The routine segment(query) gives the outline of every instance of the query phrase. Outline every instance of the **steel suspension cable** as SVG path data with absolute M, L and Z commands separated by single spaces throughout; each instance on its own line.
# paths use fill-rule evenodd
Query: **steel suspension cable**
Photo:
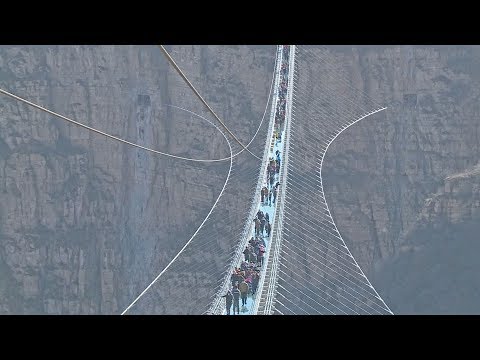
M 187 83 L 192 90 L 193 90 L 196 95 L 208 109 L 229 134 L 233 137 L 238 144 L 240 144 L 243 150 L 247 150 L 250 154 L 256 158 L 256 159 L 261 160 L 258 156 L 254 154 L 244 145 L 240 141 L 228 128 L 220 118 L 216 114 L 213 110 L 203 98 L 193 85 L 188 79 L 183 72 L 178 66 L 174 60 L 166 50 L 163 45 L 158 45 L 167 58 L 168 60 L 179 74 Z

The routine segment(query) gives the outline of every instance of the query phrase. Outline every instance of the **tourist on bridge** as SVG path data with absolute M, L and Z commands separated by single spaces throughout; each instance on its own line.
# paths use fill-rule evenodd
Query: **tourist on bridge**
M 257 217 L 260 221 L 264 218 L 264 214 L 260 209 L 257 213 Z
M 239 305 L 240 297 L 241 293 L 238 287 L 238 283 L 236 283 L 232 291 L 233 297 L 233 315 L 235 315 L 235 310 L 237 310 L 237 314 L 239 315 L 240 311 L 240 303 Z
M 272 173 L 270 174 L 270 178 L 269 182 L 271 188 L 272 187 L 275 180 L 275 176 L 274 173 Z
M 240 267 L 241 271 L 246 271 L 247 269 L 248 264 L 246 260 L 242 261 L 242 262 Z
M 221 297 L 225 297 L 226 303 L 226 307 L 227 315 L 230 315 L 230 312 L 233 300 L 233 295 L 231 290 L 229 289 L 226 294 Z
M 257 254 L 256 256 L 255 251 L 253 251 L 252 253 L 251 251 L 250 258 L 250 263 L 254 264 L 257 263 Z
M 235 269 L 231 277 L 232 282 L 232 286 L 236 284 L 234 283 L 240 283 L 244 278 L 242 274 L 243 273 L 240 268 L 235 268 Z
M 247 298 L 249 289 L 249 287 L 248 283 L 244 280 L 239 284 L 239 288 L 238 286 L 241 296 L 242 302 L 242 306 L 245 306 L 247 302 Z
M 243 252 L 243 253 L 245 257 L 245 261 L 249 262 L 250 260 L 250 251 L 248 247 L 248 245 Z
M 254 220 L 255 226 L 255 235 L 258 236 L 260 231 L 260 221 L 257 216 Z
M 245 273 L 246 272 L 240 271 L 237 274 L 237 283 L 241 283 L 244 280 L 245 276 L 244 277 Z
M 275 199 L 278 194 L 280 182 L 279 184 L 278 180 L 274 187 L 274 198 L 275 196 Z
M 245 280 L 245 281 L 248 285 L 251 292 L 251 285 L 253 277 L 253 273 L 255 273 L 250 269 L 249 268 L 247 276 Z
M 268 239 L 269 237 L 270 239 L 271 227 L 271 226 L 269 222 L 268 221 L 265 227 Z
M 260 265 L 263 266 L 263 257 L 265 252 L 265 248 L 262 244 L 259 249 L 258 262 L 260 262 Z
M 268 189 L 265 185 L 262 189 L 261 194 L 261 201 L 263 205 L 265 203 L 268 196 Z
M 261 220 L 260 227 L 260 233 L 262 237 L 264 232 L 266 221 L 266 220 L 264 216 L 263 215 Z
M 255 296 L 255 292 L 256 292 L 259 280 L 259 273 L 255 271 L 252 276 L 251 291 L 253 296 L 254 294 Z

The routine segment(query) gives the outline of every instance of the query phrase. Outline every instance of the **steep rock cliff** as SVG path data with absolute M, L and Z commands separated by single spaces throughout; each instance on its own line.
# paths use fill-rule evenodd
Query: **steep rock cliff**
M 416 314 L 473 314 L 478 313 L 478 303 L 480 296 L 480 281 L 478 277 L 478 253 L 479 245 L 478 236 L 480 229 L 480 169 L 478 165 L 461 173 L 449 176 L 433 195 L 425 200 L 412 231 L 406 235 L 406 239 L 394 256 L 378 264 L 375 278 L 380 287 L 384 289 L 387 299 L 391 299 L 397 313 Z
M 478 286 L 472 277 L 462 278 L 462 257 L 442 250 L 441 241 L 432 241 L 437 236 L 452 248 L 461 243 L 476 243 L 461 229 L 478 220 L 476 192 L 475 177 L 462 179 L 469 195 L 449 198 L 443 206 L 436 199 L 446 177 L 469 169 L 478 162 L 480 153 L 478 96 L 480 92 L 479 73 L 480 52 L 478 46 L 355 46 L 349 47 L 329 47 L 330 63 L 334 58 L 339 70 L 357 88 L 361 89 L 388 109 L 365 119 L 345 131 L 332 145 L 326 155 L 324 173 L 325 193 L 338 227 L 360 265 L 370 277 L 377 289 L 394 311 L 421 312 L 480 312 L 478 293 L 467 290 Z M 411 264 L 403 263 L 394 267 L 383 265 L 389 259 L 395 258 L 414 237 L 416 241 L 432 240 L 431 246 L 423 252 L 425 256 Z M 439 281 L 435 284 L 429 282 L 428 268 L 450 264 L 450 279 L 457 279 L 455 287 Z M 414 275 L 426 292 L 434 294 L 435 302 L 430 304 L 422 299 L 422 291 L 408 292 L 407 288 L 416 282 L 406 275 L 399 284 L 399 275 L 403 272 Z M 420 214 L 428 214 L 428 223 L 443 224 L 442 229 L 449 229 L 450 237 L 445 237 L 439 232 L 418 231 L 427 224 L 419 218 Z M 455 292 L 455 288 L 461 288 L 473 297 L 457 298 L 455 305 L 444 292 Z M 480 271 L 479 265 L 470 260 L 471 271 Z M 439 258 L 431 255 L 440 251 Z

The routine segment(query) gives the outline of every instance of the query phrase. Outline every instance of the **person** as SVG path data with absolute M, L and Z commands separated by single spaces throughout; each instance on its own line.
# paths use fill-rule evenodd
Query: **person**
M 226 307 L 227 315 L 230 315 L 230 312 L 233 300 L 233 295 L 231 290 L 229 289 L 226 294 L 221 297 L 225 297 L 226 303 Z
M 260 227 L 260 233 L 262 237 L 263 235 L 263 234 L 265 227 L 266 221 L 265 217 L 262 217 Z
M 269 216 L 268 212 L 265 212 L 265 219 L 268 224 L 269 221 Z
M 235 308 L 237 311 L 238 316 L 240 312 L 240 303 L 239 305 L 240 297 L 241 293 L 238 287 L 238 283 L 236 283 L 234 287 L 232 292 L 233 298 L 233 315 L 235 315 Z
M 250 261 L 250 252 L 248 248 L 248 245 L 243 252 L 243 253 L 245 257 L 245 261 L 248 262 Z
M 256 263 L 257 261 L 257 254 L 256 256 L 255 252 L 252 252 L 250 255 L 250 263 Z
M 242 302 L 242 306 L 246 306 L 247 301 L 247 297 L 249 289 L 248 283 L 244 280 L 245 281 L 242 281 L 238 287 L 239 291 L 240 291 Z
M 271 226 L 269 222 L 267 222 L 266 227 L 266 229 L 267 237 L 270 238 L 271 228 Z
M 252 295 L 255 295 L 259 281 L 259 276 L 258 272 L 254 272 L 252 278 Z
M 260 221 L 257 216 L 254 221 L 255 223 L 255 235 L 259 235 L 260 229 Z
M 268 196 L 268 188 L 264 186 L 262 189 L 261 196 L 261 200 L 262 204 L 265 203 L 266 200 Z
M 250 292 L 252 291 L 252 286 L 253 272 L 251 271 L 249 271 L 249 273 L 246 279 L 245 280 L 246 283 L 248 284 Z
M 242 282 L 244 279 L 244 272 L 239 272 L 237 275 L 237 276 L 236 280 L 237 279 L 236 283 L 238 284 Z
M 247 269 L 247 264 L 248 264 L 246 260 L 242 261 L 242 262 L 240 267 L 241 271 L 246 271 Z
M 266 243 L 264 239 L 262 238 L 260 239 L 258 240 L 260 240 L 258 244 L 258 246 L 263 245 L 265 248 L 266 244 Z
M 269 183 L 271 188 L 274 182 L 275 178 L 274 174 L 276 173 L 273 172 L 271 173 L 270 174 L 270 178 Z
M 259 262 L 262 267 L 263 265 L 263 258 L 265 251 L 265 249 L 263 245 L 261 245 L 259 250 L 258 261 Z
M 263 212 L 260 210 L 258 210 L 257 214 L 257 218 L 261 221 L 264 216 Z

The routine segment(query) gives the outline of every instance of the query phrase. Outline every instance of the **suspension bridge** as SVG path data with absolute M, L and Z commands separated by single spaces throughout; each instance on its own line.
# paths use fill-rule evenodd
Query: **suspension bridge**
M 333 314 L 393 314 L 372 285 L 354 258 L 337 228 L 325 198 L 322 177 L 322 165 L 329 146 L 340 134 L 361 120 L 387 109 L 374 102 L 364 91 L 353 88 L 346 78 L 338 74 L 325 49 L 311 46 L 282 45 L 277 47 L 268 103 L 255 135 L 248 144 L 244 145 L 210 107 L 165 49 L 161 48 L 170 63 L 214 117 L 217 124 L 186 109 L 171 104 L 172 109 L 189 112 L 214 126 L 228 144 L 230 155 L 219 159 L 194 159 L 166 153 L 119 138 L 47 109 L 2 89 L 0 93 L 81 127 L 112 139 L 154 154 L 192 163 L 208 163 L 229 162 L 229 168 L 222 188 L 209 211 L 194 233 L 149 284 L 129 302 L 121 314 L 160 313 L 207 314 L 219 315 L 225 314 L 225 295 L 232 286 L 232 273 L 245 265 L 244 250 L 254 238 L 259 237 L 264 246 L 263 260 L 257 269 L 259 273 L 254 292 L 250 292 L 241 312 L 246 315 Z M 250 182 L 252 189 L 250 207 L 244 210 L 244 220 L 226 228 L 228 220 L 219 210 L 223 199 L 234 193 L 235 187 L 229 185 L 233 176 L 238 181 Z M 270 234 L 259 236 L 253 221 L 260 210 L 268 215 L 271 225 Z M 239 160 L 242 156 L 256 159 L 246 166 Z M 265 199 L 262 193 L 266 187 L 274 202 Z M 315 63 L 331 71 L 315 72 Z M 199 288 L 193 293 L 188 286 L 180 286 L 194 283 Z M 275 171 L 271 171 L 272 161 L 281 164 Z

